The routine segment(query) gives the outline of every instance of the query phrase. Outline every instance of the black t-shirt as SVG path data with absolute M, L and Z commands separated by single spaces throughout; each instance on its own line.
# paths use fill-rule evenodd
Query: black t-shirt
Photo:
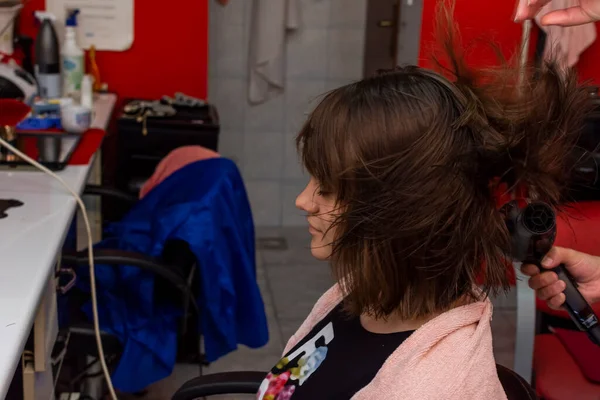
M 259 391 L 258 400 L 281 400 L 324 399 L 331 400 L 342 399 L 347 400 L 365 386 L 370 383 L 386 360 L 413 331 L 388 334 L 377 334 L 369 332 L 362 327 L 359 317 L 348 317 L 340 304 L 312 329 L 310 333 L 304 338 L 272 369 L 263 382 Z

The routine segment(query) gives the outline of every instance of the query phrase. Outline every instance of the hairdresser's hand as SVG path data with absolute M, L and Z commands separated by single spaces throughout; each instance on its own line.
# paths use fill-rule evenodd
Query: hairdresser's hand
M 537 266 L 529 264 L 523 265 L 521 269 L 524 274 L 530 276 L 529 282 L 529 286 L 536 291 L 538 298 L 545 300 L 550 307 L 556 309 L 560 308 L 565 301 L 565 296 L 563 292 L 565 288 L 565 283 L 559 280 L 556 273 L 548 270 L 558 266 L 562 263 L 565 264 L 568 270 L 579 285 L 578 289 L 590 304 L 600 300 L 600 258 L 568 249 L 557 247 L 553 247 L 542 262 L 542 272 Z
M 550 12 L 543 16 L 540 22 L 543 25 L 548 25 L 571 26 L 584 24 L 600 20 L 600 0 L 580 0 L 578 6 Z M 527 19 L 534 18 L 538 13 L 550 0 L 518 0 L 517 10 L 515 17 L 515 22 L 521 22 Z

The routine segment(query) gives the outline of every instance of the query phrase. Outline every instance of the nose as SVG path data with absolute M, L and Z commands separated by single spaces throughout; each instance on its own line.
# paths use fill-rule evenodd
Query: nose
M 309 189 L 311 188 L 310 182 L 301 193 L 297 197 L 295 203 L 295 207 L 310 214 L 316 214 L 318 211 L 318 204 L 314 200 L 314 191 Z

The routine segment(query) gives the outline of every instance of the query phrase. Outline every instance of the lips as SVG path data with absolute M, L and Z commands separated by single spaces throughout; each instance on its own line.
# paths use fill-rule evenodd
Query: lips
M 318 232 L 320 233 L 321 231 L 315 227 L 313 227 L 315 226 L 309 223 L 309 230 L 316 231 L 314 232 Z

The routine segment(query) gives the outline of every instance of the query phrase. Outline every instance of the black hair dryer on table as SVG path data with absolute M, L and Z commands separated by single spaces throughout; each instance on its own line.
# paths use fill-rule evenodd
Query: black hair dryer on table
M 506 224 L 511 236 L 511 257 L 515 261 L 541 266 L 541 261 L 553 245 L 556 235 L 556 215 L 554 211 L 549 205 L 539 202 L 528 203 L 524 207 L 520 207 L 518 202 L 512 201 L 502 207 L 501 211 L 504 215 Z M 560 279 L 565 282 L 566 288 L 564 292 L 566 299 L 564 306 L 579 329 L 586 332 L 594 344 L 600 345 L 600 323 L 592 308 L 587 302 L 577 288 L 577 284 L 563 264 L 553 269 Z

